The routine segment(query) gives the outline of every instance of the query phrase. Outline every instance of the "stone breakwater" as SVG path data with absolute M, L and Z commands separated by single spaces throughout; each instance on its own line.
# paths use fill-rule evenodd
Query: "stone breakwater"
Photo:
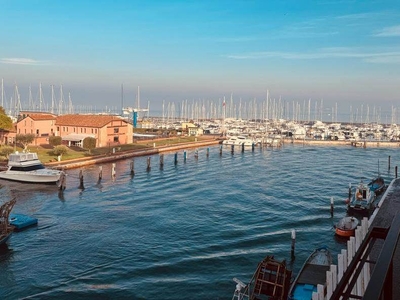
M 48 167 L 55 169 L 69 169 L 78 168 L 89 165 L 111 162 L 124 159 L 131 158 L 131 157 L 148 156 L 168 152 L 175 152 L 175 151 L 193 148 L 198 148 L 215 145 L 221 142 L 218 140 L 209 140 L 207 141 L 202 141 L 194 142 L 163 146 L 142 150 L 122 151 L 111 154 L 98 156 L 94 157 L 88 157 L 58 162 L 51 162 L 44 164 Z

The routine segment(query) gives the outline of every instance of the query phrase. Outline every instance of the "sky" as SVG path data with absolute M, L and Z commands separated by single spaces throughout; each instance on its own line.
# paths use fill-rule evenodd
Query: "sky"
M 325 108 L 338 106 L 339 112 L 360 107 L 380 107 L 387 111 L 400 105 L 400 0 L 374 1 L 331 0 L 311 1 L 289 0 L 204 0 L 200 1 L 188 0 L 178 1 L 158 0 L 138 1 L 134 0 L 92 1 L 58 0 L 0 0 L 0 76 L 4 83 L 3 106 L 10 105 L 16 86 L 22 103 L 28 105 L 30 85 L 33 101 L 37 103 L 41 83 L 45 103 L 51 101 L 53 86 L 55 98 L 61 99 L 60 86 L 66 99 L 70 96 L 74 106 L 109 107 L 136 106 L 137 90 L 140 85 L 141 108 L 149 102 L 151 111 L 159 110 L 163 102 L 173 102 L 210 100 L 215 101 L 232 95 L 234 101 L 264 101 L 268 90 L 271 99 L 282 99 L 289 102 L 322 101 Z

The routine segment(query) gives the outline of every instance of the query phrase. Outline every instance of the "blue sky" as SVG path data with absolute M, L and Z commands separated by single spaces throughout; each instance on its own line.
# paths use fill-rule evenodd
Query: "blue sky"
M 37 98 L 39 82 L 42 82 L 45 100 L 49 102 L 51 85 L 58 89 L 62 84 L 65 98 L 70 93 L 74 104 L 100 107 L 121 105 L 121 84 L 124 84 L 124 104 L 134 105 L 137 86 L 140 86 L 142 103 L 149 101 L 153 110 L 159 109 L 163 100 L 177 103 L 186 100 L 215 100 L 233 94 L 234 101 L 264 100 L 268 88 L 271 98 L 281 98 L 286 101 L 323 100 L 325 108 L 338 104 L 340 110 L 347 111 L 350 106 L 380 106 L 387 110 L 392 106 L 399 107 L 400 83 L 400 1 L 356 1 L 324 0 L 318 1 L 282 0 L 278 1 L 266 0 L 143 1 L 127 0 L 101 1 L 0 0 L 0 76 L 4 81 L 7 103 L 12 95 L 15 82 L 21 95 L 21 102 L 27 102 L 28 87 L 32 86 L 33 98 Z

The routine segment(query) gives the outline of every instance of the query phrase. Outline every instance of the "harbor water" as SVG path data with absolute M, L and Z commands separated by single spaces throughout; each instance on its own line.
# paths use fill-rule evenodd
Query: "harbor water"
M 236 285 L 232 278 L 236 277 L 247 283 L 261 260 L 268 254 L 285 260 L 295 274 L 314 248 L 327 245 L 335 259 L 347 241 L 335 238 L 333 224 L 345 215 L 349 183 L 357 184 L 362 176 L 366 183 L 380 172 L 388 185 L 394 177 L 394 169 L 400 162 L 399 149 L 318 146 L 285 144 L 282 148 L 246 149 L 243 154 L 238 148 L 232 156 L 230 148 L 224 148 L 221 157 L 219 146 L 211 147 L 207 158 L 207 148 L 198 149 L 198 159 L 194 149 L 187 151 L 187 161 L 183 161 L 183 151 L 179 152 L 178 163 L 174 165 L 174 153 L 164 154 L 164 167 L 160 169 L 158 156 L 151 156 L 151 169 L 147 170 L 147 157 L 134 158 L 135 175 L 130 174 L 130 159 L 115 162 L 116 178 L 112 178 L 112 163 L 102 165 L 102 178 L 99 182 L 99 165 L 83 168 L 84 188 L 79 188 L 79 169 L 67 171 L 67 187 L 61 194 L 55 186 L 40 186 L 2 181 L 0 191 L 1 203 L 13 197 L 18 200 L 12 211 L 38 218 L 38 225 L 23 231 L 14 233 L 7 246 L 0 249 L 0 299 L 231 299 Z M 291 260 L 291 232 L 296 229 L 295 259 Z M 330 212 L 331 196 L 334 200 L 334 216 Z M 392 164 L 389 171 L 388 161 L 390 155 Z

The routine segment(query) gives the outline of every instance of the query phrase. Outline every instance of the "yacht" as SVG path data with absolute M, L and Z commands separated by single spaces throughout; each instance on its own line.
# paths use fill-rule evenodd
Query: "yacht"
M 7 170 L 0 172 L 0 179 L 2 179 L 29 183 L 56 184 L 59 180 L 61 176 L 64 172 L 57 170 L 49 169 L 44 166 L 38 158 L 37 153 L 24 153 L 26 152 L 19 153 L 18 151 L 9 155 L 8 167 Z
M 240 146 L 242 145 L 251 147 L 253 145 L 254 141 L 244 136 L 232 136 L 228 139 L 223 141 L 223 144 L 226 145 L 235 145 Z

